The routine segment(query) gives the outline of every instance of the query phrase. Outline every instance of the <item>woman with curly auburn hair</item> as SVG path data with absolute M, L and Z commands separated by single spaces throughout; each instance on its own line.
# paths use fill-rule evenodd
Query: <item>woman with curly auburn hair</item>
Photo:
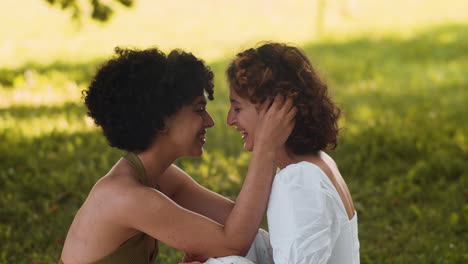
M 185 156 L 200 156 L 203 152 L 206 130 L 214 125 L 214 121 L 206 110 L 207 98 L 213 100 L 213 74 L 203 61 L 190 54 L 176 49 L 167 56 L 157 49 L 135 50 L 116 48 L 116 56 L 101 66 L 88 89 L 84 93 L 88 114 L 102 130 L 110 145 L 127 152 L 94 186 L 72 222 L 65 241 L 60 262 L 65 264 L 86 263 L 131 263 L 140 264 L 153 262 L 158 253 L 157 240 L 173 247 L 195 255 L 212 257 L 245 254 L 249 248 L 256 235 L 265 211 L 274 173 L 274 156 L 287 139 L 293 127 L 293 120 L 296 110 L 292 105 L 292 100 L 284 100 L 278 97 L 270 108 L 264 105 L 259 111 L 256 141 L 262 146 L 254 151 L 243 187 L 235 203 L 201 186 L 183 171 L 173 164 L 176 159 Z
M 337 123 L 341 112 L 328 95 L 327 85 L 320 79 L 306 56 L 298 48 L 279 43 L 268 43 L 256 48 L 251 48 L 237 54 L 227 70 L 227 74 L 230 86 L 230 98 L 231 106 L 227 118 L 227 124 L 235 126 L 242 135 L 245 150 L 254 151 L 263 144 L 256 140 L 256 135 L 259 131 L 256 108 L 264 102 L 278 95 L 292 98 L 297 111 L 294 129 L 285 144 L 275 157 L 275 163 L 281 170 L 275 175 L 267 211 L 269 231 L 274 263 L 278 264 L 289 263 L 343 263 L 352 264 L 359 263 L 359 245 L 356 213 L 349 190 L 334 161 L 323 151 L 336 148 L 339 129 Z

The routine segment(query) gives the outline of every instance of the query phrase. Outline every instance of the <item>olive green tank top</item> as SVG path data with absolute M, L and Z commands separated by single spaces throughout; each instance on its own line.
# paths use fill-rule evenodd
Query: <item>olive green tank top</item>
M 126 264 L 130 263 L 135 264 L 148 264 L 153 262 L 158 253 L 158 241 L 155 240 L 155 250 L 150 254 L 147 241 L 152 238 L 143 233 L 140 233 L 130 238 L 108 255 L 90 264 Z M 144 166 L 135 154 L 128 152 L 122 156 L 129 161 L 133 168 L 137 171 L 140 181 L 146 186 L 148 186 L 148 181 Z M 64 264 L 61 259 L 59 264 Z M 156 187 L 159 191 L 159 186 Z

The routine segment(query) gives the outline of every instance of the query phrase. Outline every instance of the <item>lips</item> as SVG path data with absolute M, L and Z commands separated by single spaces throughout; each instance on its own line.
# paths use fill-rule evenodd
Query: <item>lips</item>
M 248 134 L 245 130 L 239 129 L 236 130 L 242 135 L 242 140 L 243 138 L 244 142 Z
M 205 137 L 206 133 L 206 130 L 203 130 L 203 131 L 199 133 L 197 138 L 204 144 L 206 141 Z

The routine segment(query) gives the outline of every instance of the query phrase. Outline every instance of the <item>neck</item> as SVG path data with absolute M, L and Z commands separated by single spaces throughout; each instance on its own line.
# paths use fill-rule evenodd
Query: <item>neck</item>
M 292 161 L 295 159 L 295 155 L 291 153 L 288 153 L 284 145 L 277 153 L 275 157 L 275 165 L 281 169 L 283 169 L 287 166 L 295 162 Z
M 303 161 L 308 161 L 313 163 L 316 162 L 317 158 L 320 158 L 320 152 L 313 154 L 298 155 L 287 151 L 285 147 L 283 146 L 281 150 L 277 152 L 275 159 L 275 165 L 281 169 L 283 169 L 287 166 L 291 164 L 294 164 Z
M 160 177 L 166 170 L 179 156 L 175 153 L 167 145 L 163 144 L 161 140 L 157 140 L 159 141 L 154 142 L 149 149 L 141 153 L 137 154 L 143 165 L 145 169 L 148 178 L 148 182 L 150 186 L 155 187 L 159 182 Z

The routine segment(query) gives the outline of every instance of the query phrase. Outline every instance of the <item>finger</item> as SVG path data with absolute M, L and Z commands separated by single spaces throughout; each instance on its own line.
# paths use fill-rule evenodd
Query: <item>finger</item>
M 273 103 L 273 100 L 271 98 L 267 98 L 259 107 L 259 109 L 257 111 L 260 117 L 261 117 L 266 113 Z
M 276 105 L 276 109 L 277 111 L 281 110 L 286 100 L 286 98 L 282 95 L 277 95 L 275 98 Z
M 296 121 L 296 120 L 295 116 L 293 116 L 289 119 L 289 123 L 291 126 L 291 130 L 294 129 Z
M 292 131 L 294 129 L 296 121 L 297 107 L 292 106 L 294 107 L 292 109 L 290 112 L 288 112 L 285 118 L 286 119 L 285 122 L 286 122 L 288 127 L 287 127 L 289 131 Z
M 283 130 L 288 133 L 288 139 L 291 135 L 291 134 L 295 127 L 296 120 L 293 117 L 293 119 L 286 121 L 287 127 Z
M 294 101 L 292 97 L 287 97 L 289 98 L 286 98 L 285 102 L 282 107 L 281 110 L 284 113 L 288 113 L 291 109 L 293 107 Z
M 271 107 L 275 100 L 275 98 L 268 97 L 265 101 L 262 106 L 264 111 L 266 112 Z
M 294 99 L 296 98 L 292 97 L 288 97 L 291 98 L 292 102 L 292 104 L 288 110 L 289 113 L 291 111 L 291 109 L 292 111 L 295 106 L 295 100 Z
M 273 100 L 272 104 L 269 108 L 268 110 L 270 109 L 279 110 L 281 105 L 282 105 L 282 99 L 280 95 L 276 95 Z
M 294 119 L 298 111 L 298 110 L 296 106 L 292 106 L 289 111 L 286 115 L 286 117 L 289 121 L 290 120 Z

